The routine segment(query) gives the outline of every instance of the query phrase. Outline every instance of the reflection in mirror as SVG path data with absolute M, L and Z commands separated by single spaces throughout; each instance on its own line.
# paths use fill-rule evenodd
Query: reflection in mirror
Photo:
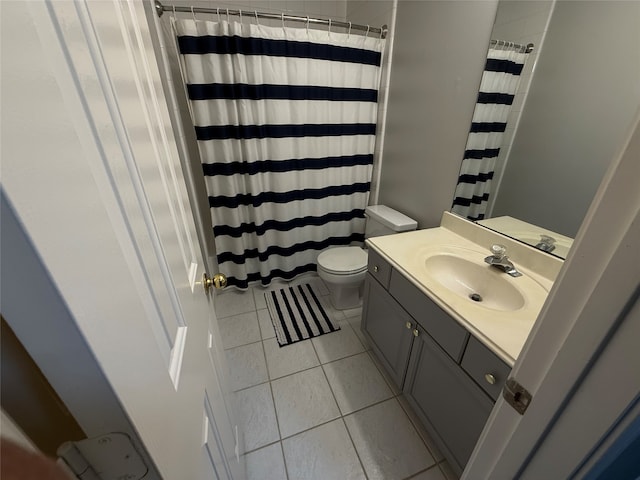
M 527 56 L 534 44 L 524 46 L 499 40 L 492 40 L 488 52 L 477 99 L 454 197 L 452 211 L 471 220 L 482 220 L 485 216 L 487 204 L 491 191 L 492 180 L 497 159 L 500 152 L 513 103 L 520 82 L 520 78 Z
M 531 224 L 510 216 L 498 216 L 478 221 L 479 224 L 501 233 L 515 239 L 562 258 L 566 258 L 567 254 L 573 243 L 573 238 L 561 234 L 536 225 Z
M 500 1 L 492 37 L 523 44 L 534 43 L 536 47 L 526 60 L 492 173 L 486 173 L 487 193 L 470 201 L 482 206 L 473 216 L 457 211 L 474 219 L 484 218 L 479 223 L 561 257 L 565 257 L 605 172 L 625 138 L 632 120 L 640 105 L 640 54 L 640 2 L 613 1 Z M 542 234 L 555 240 L 543 239 Z

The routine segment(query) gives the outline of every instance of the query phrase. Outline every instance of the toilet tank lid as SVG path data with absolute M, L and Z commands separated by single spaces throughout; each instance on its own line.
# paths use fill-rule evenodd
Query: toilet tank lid
M 376 220 L 396 232 L 401 232 L 415 230 L 417 227 L 417 222 L 411 218 L 391 208 L 384 205 L 375 205 L 366 207 L 365 212 L 366 215 Z

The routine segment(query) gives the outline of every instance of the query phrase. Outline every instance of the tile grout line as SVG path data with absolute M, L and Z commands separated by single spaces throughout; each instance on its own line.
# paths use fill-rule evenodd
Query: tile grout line
M 372 358 L 375 354 L 372 349 L 365 351 L 371 359 L 374 365 L 382 377 L 385 382 L 391 390 L 395 397 L 403 393 L 402 392 L 401 388 L 391 383 L 391 379 L 386 377 L 389 375 L 383 368 L 385 368 L 380 364 L 379 366 L 379 360 L 376 358 Z M 396 389 L 399 393 L 395 393 Z
M 335 359 L 328 362 L 322 363 L 318 357 L 318 359 L 319 363 L 311 367 L 305 368 L 304 369 L 281 376 L 274 378 L 269 378 L 265 381 L 236 390 L 233 391 L 234 393 L 249 389 L 262 384 L 285 378 L 325 365 L 340 361 L 357 356 L 357 355 L 366 354 L 369 352 L 366 349 L 365 351 L 359 352 Z M 266 353 L 265 356 L 265 363 L 267 367 L 267 373 L 269 377 L 268 363 L 266 359 Z M 252 345 L 260 342 L 253 342 L 242 346 Z M 314 345 L 314 351 L 317 358 L 318 356 Z M 396 395 L 390 387 L 390 389 L 394 397 Z M 385 382 L 388 386 L 388 382 L 384 379 L 384 375 L 382 375 Z M 262 340 L 262 342 L 269 340 L 275 337 L 268 339 Z M 263 353 L 264 351 L 264 344 L 263 346 Z
M 253 292 L 251 292 L 251 297 L 253 308 L 243 312 L 237 312 L 229 315 L 219 316 L 216 312 L 216 317 L 218 320 L 248 313 L 255 311 L 257 314 L 257 308 L 254 295 L 253 297 Z M 217 295 L 214 300 L 214 310 L 218 310 L 218 309 L 222 310 L 222 308 L 219 304 L 224 296 L 224 292 Z M 243 294 L 249 291 L 249 289 L 245 291 L 231 290 L 230 289 L 229 293 L 233 292 L 234 293 L 238 293 Z
M 272 386 L 273 379 L 270 378 L 270 374 L 267 360 L 266 355 L 266 351 L 264 343 L 266 339 L 262 339 L 262 348 L 266 366 L 267 370 L 268 381 L 271 393 L 275 416 L 278 430 L 278 434 L 280 439 L 279 441 L 283 462 L 285 469 L 285 474 L 288 480 L 289 476 L 288 467 L 285 454 L 284 453 L 284 442 L 283 440 L 279 422 L 278 414 L 275 403 L 275 397 L 273 391 L 273 384 Z M 322 364 L 315 348 L 315 345 L 311 342 L 313 350 L 319 363 L 318 367 L 322 365 Z M 331 392 L 337 407 L 339 413 L 341 413 L 333 392 L 330 385 L 329 386 Z M 258 320 L 258 327 L 262 338 L 262 331 L 259 322 L 259 317 Z M 257 304 L 256 306 L 256 317 L 257 315 Z M 287 282 L 287 285 L 290 285 L 290 282 Z M 255 303 L 255 295 L 254 297 L 254 305 Z M 324 369 L 321 368 L 323 372 L 324 375 Z M 283 376 L 278 378 L 284 378 Z M 326 380 L 326 373 L 325 378 Z M 277 342 L 277 336 L 276 339 Z M 328 384 L 328 378 L 327 381 Z
M 310 431 L 333 422 L 337 420 L 342 420 L 355 451 L 361 466 L 362 466 L 364 474 L 368 479 L 368 476 L 364 467 L 364 464 L 359 454 L 354 442 L 350 431 L 346 424 L 345 418 L 363 411 L 391 400 L 396 400 L 396 403 L 400 404 L 397 398 L 397 396 L 393 396 L 366 406 L 354 411 L 343 415 L 338 405 L 339 416 L 333 418 L 308 428 L 300 431 L 281 439 L 281 443 L 296 436 Z M 445 460 L 438 462 L 436 461 L 428 447 L 425 445 L 426 450 L 430 453 L 434 461 L 434 464 L 424 470 L 411 474 L 414 476 L 422 472 L 430 469 L 437 466 Z M 335 395 L 329 383 L 329 386 L 335 400 Z M 411 425 L 415 428 L 413 423 L 409 417 L 408 419 Z M 401 405 L 400 405 L 402 412 L 408 417 Z M 424 445 L 424 441 L 418 433 L 418 436 Z M 326 379 L 326 373 L 325 376 Z
M 314 426 L 300 431 L 286 437 L 281 436 L 281 440 L 285 440 L 297 435 L 308 431 L 319 426 L 324 425 L 341 417 L 349 416 L 385 402 L 396 398 L 397 396 L 391 390 L 391 396 L 344 414 L 343 414 L 338 405 L 339 416 L 335 417 L 330 420 L 318 424 Z M 266 381 L 249 387 L 244 388 L 233 393 L 240 392 L 255 387 L 269 383 L 271 388 L 273 401 L 275 406 L 275 398 L 273 395 L 273 389 L 271 384 L 275 381 L 302 373 L 314 369 L 321 367 L 326 378 L 337 405 L 337 400 L 324 370 L 324 366 L 334 362 L 330 362 L 325 364 L 316 366 L 275 379 Z M 365 352 L 361 352 L 344 358 L 348 358 L 362 354 Z M 342 360 L 344 359 L 338 359 L 336 362 Z
M 397 395 L 393 397 L 393 398 L 413 428 L 415 433 L 420 440 L 422 444 L 427 452 L 431 457 L 434 463 L 429 467 L 424 470 L 419 471 L 414 473 L 408 477 L 405 478 L 405 480 L 411 479 L 412 477 L 417 475 L 422 472 L 430 469 L 434 467 L 439 465 L 440 461 L 437 461 L 435 457 L 423 438 L 418 429 L 412 420 L 410 415 L 406 411 L 403 407 L 398 397 L 401 395 Z
M 262 340 L 262 348 L 265 364 L 267 371 L 267 375 L 269 387 L 270 392 L 272 401 L 274 414 L 276 419 L 276 425 L 278 430 L 278 434 L 283 463 L 285 468 L 285 474 L 288 480 L 289 476 L 287 464 L 286 459 L 284 453 L 284 447 L 282 441 L 282 435 L 280 427 L 278 414 L 275 402 L 275 395 L 274 397 L 272 382 L 270 378 L 265 349 L 264 340 Z
M 360 456 L 357 448 L 349 430 L 347 426 L 344 418 L 345 416 L 342 411 L 336 397 L 330 382 L 326 374 L 323 363 L 321 365 L 321 369 L 323 373 L 324 377 L 331 392 L 335 403 L 337 407 L 340 414 L 340 419 L 346 431 L 359 463 L 366 480 L 368 480 L 368 476 L 363 462 Z M 312 341 L 312 345 L 317 356 L 319 357 L 315 346 Z
M 404 403 L 398 399 L 405 394 L 402 392 L 395 397 L 399 403 L 400 407 L 407 417 L 416 432 L 416 433 L 429 453 L 432 457 L 436 465 L 442 462 L 442 460 L 438 461 L 437 458 L 443 456 L 442 452 L 437 451 L 441 455 L 435 455 L 436 452 L 433 451 L 425 439 L 422 433 L 424 433 L 433 443 L 433 440 L 426 431 L 423 432 L 424 427 L 415 423 L 412 417 L 416 417 L 416 421 L 418 421 L 416 412 L 409 413 L 403 404 Z M 407 404 L 407 408 L 411 406 Z
M 357 335 L 356 328 L 349 320 L 360 318 L 362 314 L 348 317 L 341 310 L 342 315 L 337 322 L 341 328 L 347 329 L 346 324 L 355 334 L 358 342 L 365 350 L 324 362 L 320 358 L 317 347 L 313 341 L 311 343 L 313 351 L 319 363 L 311 367 L 272 379 L 269 372 L 265 342 L 273 339 L 276 337 L 262 338 L 263 333 L 257 311 L 267 308 L 259 308 L 252 291 L 252 298 L 255 308 L 253 312 L 244 312 L 228 316 L 224 318 L 251 313 L 255 313 L 261 339 L 263 356 L 267 372 L 267 380 L 235 391 L 235 393 L 268 383 L 272 399 L 279 440 L 266 444 L 245 453 L 245 455 L 274 445 L 279 442 L 287 479 L 289 479 L 288 467 L 284 453 L 284 441 L 305 433 L 340 419 L 349 437 L 365 477 L 369 478 L 350 431 L 346 423 L 346 417 L 360 412 L 390 400 L 395 399 L 408 419 L 426 449 L 431 455 L 434 462 L 430 467 L 408 476 L 403 480 L 408 480 L 433 469 L 437 468 L 445 480 L 450 480 L 441 465 L 445 464 L 447 459 L 435 460 L 442 455 L 435 456 L 412 417 L 407 411 L 400 398 L 403 394 L 387 376 L 386 371 L 380 371 L 383 367 L 378 362 L 372 349 L 365 344 L 361 338 Z M 338 410 L 338 416 L 283 438 L 280 427 L 278 413 L 276 409 L 273 382 L 288 377 L 302 373 L 318 367 L 322 367 L 322 371 Z M 325 366 L 363 354 L 367 355 L 368 359 L 373 363 L 376 370 L 382 377 L 384 382 L 390 390 L 391 397 L 382 400 L 345 414 L 338 404 L 334 389 L 329 381 L 326 371 Z M 258 341 L 232 347 L 224 350 L 229 350 L 258 343 Z
M 244 452 L 244 456 L 254 453 L 258 451 L 272 446 L 278 443 L 282 443 L 280 439 L 273 441 L 248 451 Z
M 282 440 L 280 440 L 279 445 L 280 445 L 280 449 L 285 470 L 286 480 L 289 480 L 289 477 L 288 468 L 284 452 L 284 446 Z
M 387 379 L 386 372 L 382 371 L 383 366 L 372 358 L 371 359 L 374 365 L 387 384 L 393 394 L 392 398 L 396 399 L 401 409 L 407 417 L 428 453 L 429 453 L 437 466 L 440 462 L 435 459 L 442 455 L 435 455 L 435 453 L 430 447 L 423 436 L 422 431 L 423 427 L 416 425 L 411 415 L 407 411 L 399 399 L 404 393 L 400 388 L 390 384 L 391 379 Z M 372 349 L 368 349 L 367 354 L 372 357 L 375 353 Z M 394 393 L 397 389 L 399 393 Z M 416 414 L 412 412 L 414 417 Z
M 337 420 L 344 417 L 350 416 L 363 411 L 369 408 L 376 406 L 380 404 L 394 399 L 396 397 L 392 397 L 382 400 L 344 415 L 339 411 L 340 413 L 339 415 L 329 420 L 320 423 L 312 427 L 307 428 L 283 438 L 281 440 L 287 440 L 300 434 L 305 433 L 316 428 L 327 424 Z
M 363 472 L 365 476 L 365 479 L 369 479 L 364 463 L 361 458 L 357 448 L 345 420 L 344 414 L 340 419 L 342 422 L 353 447 Z
M 439 462 L 438 462 L 433 465 L 425 469 L 415 473 L 409 476 L 404 478 L 403 480 L 410 480 L 422 474 L 431 470 L 436 469 L 440 471 L 439 466 Z M 445 478 L 445 480 L 449 480 L 446 477 Z M 442 474 L 443 476 L 444 478 L 444 474 Z

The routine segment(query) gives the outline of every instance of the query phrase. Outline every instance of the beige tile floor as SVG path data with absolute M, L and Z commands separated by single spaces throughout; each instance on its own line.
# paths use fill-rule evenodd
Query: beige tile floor
M 264 299 L 265 288 L 257 287 L 246 292 L 226 291 L 218 296 L 215 303 L 222 340 L 230 368 L 230 379 L 235 395 L 236 412 L 244 435 L 248 480 L 336 480 L 357 479 L 380 480 L 451 480 L 456 478 L 449 466 L 426 433 L 417 424 L 400 392 L 387 377 L 370 350 L 360 330 L 361 309 L 337 311 L 331 307 L 325 286 L 318 277 L 306 277 L 291 283 L 310 282 L 319 294 L 324 307 L 340 324 L 340 331 L 279 348 Z M 283 288 L 284 283 L 270 288 Z

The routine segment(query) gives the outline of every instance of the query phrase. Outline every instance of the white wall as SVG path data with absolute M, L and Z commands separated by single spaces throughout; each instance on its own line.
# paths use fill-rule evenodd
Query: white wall
M 371 186 L 370 204 L 379 204 L 381 163 L 383 155 L 386 126 L 386 118 L 389 94 L 389 84 L 393 53 L 393 45 L 395 29 L 395 20 L 397 8 L 397 0 L 379 0 L 375 1 L 359 0 L 347 0 L 347 21 L 379 27 L 387 24 L 388 30 L 386 44 L 382 62 L 381 80 L 378 101 L 378 114 L 374 162 Z
M 493 215 L 508 214 L 572 237 L 580 226 L 604 173 L 617 151 L 640 104 L 640 57 L 637 52 L 640 41 L 640 2 L 612 1 L 561 1 L 556 4 L 547 33 L 544 46 L 537 63 L 527 102 L 500 188 Z
M 413 1 L 399 0 L 397 8 L 393 57 L 383 154 L 380 202 L 398 210 L 417 220 L 420 228 L 439 226 L 442 212 L 450 209 L 478 91 L 498 2 L 494 1 Z

